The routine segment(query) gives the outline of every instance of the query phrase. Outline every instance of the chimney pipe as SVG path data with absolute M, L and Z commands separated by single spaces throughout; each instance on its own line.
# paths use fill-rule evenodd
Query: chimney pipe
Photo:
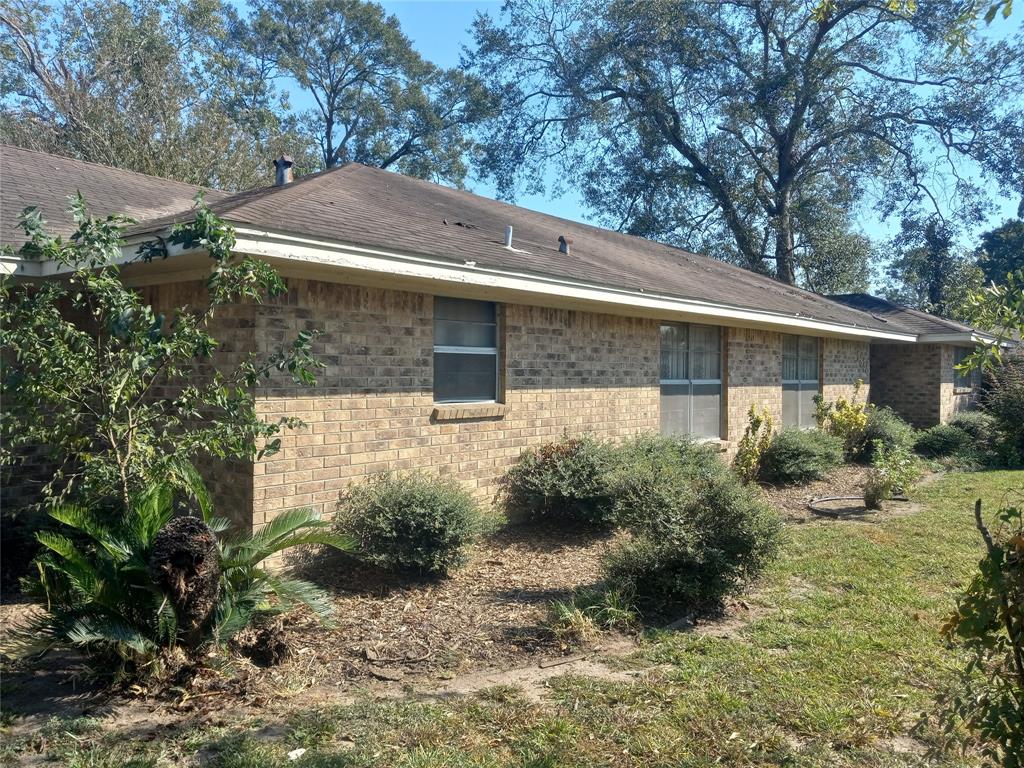
M 512 246 L 513 227 L 510 225 L 506 226 L 505 233 L 505 240 L 504 244 L 506 248 L 511 248 Z
M 574 240 L 563 235 L 559 236 L 559 251 L 567 255 L 570 255 L 571 246 Z
M 282 155 L 273 161 L 276 170 L 275 181 L 275 186 L 282 186 L 291 183 L 294 179 L 293 167 L 294 163 L 291 155 Z

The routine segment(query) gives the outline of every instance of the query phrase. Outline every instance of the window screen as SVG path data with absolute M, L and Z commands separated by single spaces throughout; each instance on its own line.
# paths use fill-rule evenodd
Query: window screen
M 442 297 L 434 297 L 434 401 L 441 403 L 464 402 L 492 402 L 496 400 L 498 376 L 497 312 L 495 303 Z
M 783 425 L 804 428 L 812 428 L 817 425 L 814 418 L 815 410 L 814 397 L 819 391 L 819 341 L 816 337 L 789 335 L 784 335 L 782 341 L 782 415 Z
M 954 385 L 955 389 L 971 389 L 977 385 L 977 381 L 976 372 L 973 371 L 968 373 L 961 372 L 957 367 L 974 351 L 970 348 L 962 347 L 954 348 Z
M 700 437 L 719 437 L 721 430 L 721 336 L 719 327 L 696 325 L 666 325 L 661 327 L 661 432 L 666 435 L 692 435 Z

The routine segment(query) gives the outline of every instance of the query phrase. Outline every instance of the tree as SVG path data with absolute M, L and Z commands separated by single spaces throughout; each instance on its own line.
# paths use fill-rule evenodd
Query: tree
M 320 148 L 322 167 L 329 168 L 347 161 L 356 161 L 421 177 L 461 183 L 466 174 L 465 156 L 474 148 L 467 130 L 489 112 L 490 101 L 477 80 L 457 70 L 443 70 L 422 59 L 402 32 L 395 17 L 386 16 L 381 6 L 360 0 L 255 0 L 250 18 L 236 27 L 234 37 L 239 49 L 269 79 L 292 77 L 316 105 L 299 116 L 304 129 Z
M 226 12 L 218 0 L 136 0 L 130 3 L 93 0 L 59 0 L 52 5 L 38 0 L 13 0 L 0 10 L 0 52 L 3 62 L 0 126 L 7 142 L 194 184 L 231 190 L 248 188 L 272 178 L 271 157 L 285 151 L 305 162 L 307 154 L 296 125 L 255 74 L 227 52 Z
M 982 286 L 982 274 L 968 253 L 956 246 L 957 230 L 952 224 L 935 216 L 923 219 L 910 217 L 903 221 L 901 233 L 892 242 L 897 255 L 887 270 L 890 283 L 885 293 L 890 300 L 942 316 L 966 320 L 966 308 L 971 293 Z
M 299 424 L 291 419 L 268 423 L 257 413 L 253 386 L 276 370 L 288 371 L 298 383 L 313 384 L 312 332 L 302 330 L 293 341 L 263 357 L 243 350 L 237 360 L 218 355 L 215 321 L 227 306 L 265 300 L 284 292 L 284 283 L 268 264 L 233 254 L 234 237 L 230 229 L 201 205 L 193 223 L 176 227 L 170 243 L 207 249 L 212 265 L 205 303 L 160 313 L 120 279 L 121 234 L 128 220 L 118 215 L 96 220 L 88 215 L 83 198 L 75 197 L 71 209 L 79 228 L 69 241 L 49 237 L 38 210 L 27 209 L 23 221 L 29 240 L 20 252 L 26 258 L 41 258 L 67 268 L 70 279 L 33 285 L 0 276 L 0 352 L 5 363 L 0 385 L 0 434 L 5 453 L 0 457 L 9 462 L 24 447 L 44 446 L 57 469 L 43 490 L 44 501 L 115 499 L 125 509 L 143 488 L 179 477 L 183 466 L 198 459 L 253 459 L 276 452 L 281 430 Z M 162 244 L 152 244 L 144 256 L 155 259 L 164 253 Z
M 944 36 L 958 20 L 962 5 L 951 0 L 929 3 L 927 13 L 905 13 L 901 5 L 877 0 L 847 0 L 825 3 L 813 14 L 811 4 L 794 0 L 615 0 L 509 0 L 501 23 L 482 15 L 474 25 L 475 47 L 466 61 L 502 99 L 502 110 L 488 123 L 480 169 L 508 197 L 522 185 L 539 190 L 550 162 L 562 162 L 562 186 L 577 183 L 587 204 L 611 224 L 624 230 L 707 250 L 793 284 L 798 276 L 797 251 L 806 226 L 796 212 L 814 202 L 848 198 L 851 206 L 866 201 L 870 190 L 883 211 L 895 211 L 919 200 L 938 201 L 940 187 L 953 176 L 956 196 L 973 201 L 976 188 L 962 172 L 965 163 L 1006 188 L 1022 188 L 1024 117 L 1017 106 L 1024 77 L 1024 52 L 1019 38 L 992 43 L 973 34 L 967 51 L 949 53 Z
M 982 234 L 981 243 L 977 251 L 977 262 L 984 274 L 985 282 L 1003 283 L 1010 273 L 1024 268 L 1024 219 L 1010 219 L 1000 226 Z

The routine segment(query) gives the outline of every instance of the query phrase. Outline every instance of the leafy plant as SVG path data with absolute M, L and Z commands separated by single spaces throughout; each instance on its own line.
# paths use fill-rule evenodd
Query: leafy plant
M 312 584 L 267 573 L 258 566 L 265 558 L 292 547 L 316 543 L 347 549 L 350 543 L 326 529 L 327 524 L 309 509 L 283 513 L 254 535 L 230 535 L 228 520 L 214 516 L 206 491 L 194 470 L 179 468 L 181 482 L 156 484 L 131 496 L 128 507 L 118 509 L 119 498 L 106 507 L 59 504 L 50 511 L 50 518 L 61 524 L 58 529 L 39 532 L 36 537 L 45 550 L 36 560 L 37 577 L 23 579 L 23 589 L 44 611 L 15 630 L 12 650 L 19 655 L 43 654 L 57 647 L 75 647 L 87 653 L 98 669 L 122 679 L 158 674 L 174 652 L 192 658 L 207 643 L 221 644 L 260 614 L 280 612 L 304 603 L 321 618 L 329 618 L 332 604 L 326 594 Z M 154 582 L 151 563 L 155 543 L 164 528 L 179 514 L 197 514 L 219 537 L 217 551 L 220 579 L 217 605 L 209 620 L 198 628 L 186 627 L 171 595 Z M 182 498 L 180 487 L 189 487 L 189 495 Z
M 737 447 L 737 452 L 734 462 L 734 467 L 741 478 L 745 482 L 751 482 L 756 479 L 760 471 L 762 458 L 772 439 L 773 427 L 773 420 L 767 408 L 758 413 L 753 403 L 748 413 L 748 423 Z
M 880 441 L 889 446 L 898 446 L 909 449 L 914 445 L 915 435 L 913 427 L 905 421 L 889 407 L 868 406 L 865 410 L 867 418 L 859 440 L 852 447 L 851 457 L 861 462 L 870 464 L 873 460 L 875 445 Z
M 1007 466 L 1018 466 L 1024 463 L 1024 351 L 1004 356 L 1001 362 L 990 369 L 987 381 L 987 386 L 981 397 L 981 406 L 986 414 L 991 417 L 995 426 L 996 438 L 996 449 Z
M 921 432 L 917 437 L 915 443 L 915 450 L 920 454 L 927 457 L 941 458 L 954 456 L 970 448 L 973 442 L 972 436 L 962 429 L 952 424 L 939 424 Z
M 124 509 L 155 480 L 174 478 L 174 464 L 210 457 L 252 459 L 278 451 L 280 430 L 299 424 L 294 418 L 267 423 L 256 410 L 253 386 L 276 371 L 284 371 L 303 384 L 313 384 L 312 331 L 301 331 L 292 342 L 263 357 L 250 353 L 232 366 L 217 354 L 216 321 L 220 310 L 230 304 L 261 301 L 284 292 L 284 283 L 267 263 L 233 254 L 234 232 L 199 201 L 192 223 L 175 226 L 168 244 L 203 248 L 212 258 L 204 306 L 180 306 L 167 315 L 158 311 L 120 278 L 121 243 L 127 217 L 90 218 L 81 195 L 72 198 L 71 211 L 78 228 L 68 241 L 48 236 L 39 210 L 27 208 L 21 221 L 29 240 L 21 250 L 22 257 L 46 259 L 69 271 L 68 279 L 31 285 L 0 276 L 0 344 L 5 364 L 0 386 L 4 404 L 0 425 L 3 447 L 0 459 L 14 461 L 22 449 L 41 445 L 56 468 L 42 492 L 45 500 L 56 502 L 74 498 L 99 500 L 118 496 Z M 142 258 L 166 256 L 164 244 L 148 244 Z
M 474 498 L 455 480 L 417 473 L 395 474 L 385 473 L 377 475 L 362 483 L 351 486 L 340 501 L 336 518 L 337 529 L 357 543 L 359 557 L 387 569 L 442 575 L 465 563 L 468 548 L 478 536 L 481 528 L 481 514 Z
M 865 506 L 869 509 L 879 509 L 882 500 L 890 499 L 895 493 L 909 493 L 914 483 L 920 475 L 920 468 L 913 454 L 905 445 L 889 445 L 877 440 L 874 447 L 872 464 L 864 489 Z
M 993 534 L 984 523 L 980 498 L 975 505 L 975 523 L 985 543 L 986 552 L 975 575 L 941 631 L 947 640 L 964 648 L 969 653 L 969 661 L 960 674 L 959 690 L 946 693 L 940 700 L 945 730 L 949 734 L 962 725 L 978 739 L 983 754 L 994 763 L 1005 768 L 1020 768 L 1024 763 L 1024 642 L 1024 510 L 1011 505 L 998 511 L 999 528 Z
M 843 446 L 839 439 L 825 432 L 813 430 L 786 429 L 775 433 L 761 458 L 759 477 L 761 481 L 772 484 L 788 485 L 805 483 L 823 478 L 826 472 L 843 464 Z
M 614 452 L 611 446 L 589 435 L 574 437 L 564 435 L 561 440 L 525 451 L 500 481 L 499 503 L 503 504 L 511 517 L 535 520 L 549 520 L 562 523 L 607 524 L 612 505 L 606 476 L 614 460 Z
M 695 608 L 711 607 L 756 576 L 776 554 L 780 538 L 778 516 L 710 450 L 686 441 L 645 437 L 626 443 L 609 484 L 615 501 L 615 520 L 629 530 L 633 537 L 610 552 L 605 564 L 607 586 L 622 593 L 634 595 L 639 606 L 656 611 L 679 605 Z
M 840 439 L 845 447 L 846 457 L 855 458 L 863 442 L 865 430 L 868 424 L 868 405 L 857 401 L 864 382 L 859 379 L 855 382 L 853 394 L 849 400 L 841 396 L 833 403 L 826 403 L 820 394 L 815 396 L 816 413 L 815 417 L 819 427 Z

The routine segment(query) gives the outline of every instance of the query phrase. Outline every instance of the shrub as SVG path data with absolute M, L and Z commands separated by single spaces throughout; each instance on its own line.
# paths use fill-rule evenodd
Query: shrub
M 763 455 L 771 441 L 773 429 L 773 420 L 766 408 L 759 414 L 752 403 L 748 415 L 748 424 L 738 445 L 737 452 L 734 462 L 734 468 L 744 482 L 750 482 L 756 479 L 759 473 Z
M 974 438 L 961 428 L 952 424 L 940 424 L 921 432 L 917 437 L 915 443 L 915 450 L 921 455 L 932 458 L 942 458 L 955 456 L 971 449 L 974 443 Z
M 534 520 L 549 520 L 560 523 L 604 524 L 608 522 L 611 505 L 607 484 L 607 474 L 612 464 L 614 453 L 611 446 L 588 435 L 577 437 L 564 436 L 561 440 L 525 451 L 500 481 L 499 500 L 505 507 L 510 517 Z
M 415 473 L 397 474 L 383 473 L 351 487 L 340 501 L 336 523 L 339 532 L 354 539 L 360 557 L 385 569 L 439 575 L 443 575 L 465 562 L 468 548 L 480 533 L 481 516 L 476 501 L 457 481 Z
M 969 435 L 976 446 L 983 447 L 991 447 L 996 433 L 996 423 L 991 415 L 980 410 L 960 412 L 953 416 L 948 423 L 952 427 L 958 428 Z
M 843 444 L 837 437 L 817 430 L 786 429 L 775 434 L 763 456 L 759 478 L 764 482 L 783 485 L 799 484 L 822 478 L 827 471 L 841 465 L 843 461 Z
M 856 456 L 863 441 L 868 419 L 867 405 L 858 401 L 859 394 L 864 382 L 858 378 L 854 385 L 854 391 L 850 400 L 840 396 L 834 403 L 826 403 L 821 395 L 816 395 L 814 399 L 816 407 L 815 417 L 819 428 L 837 437 L 843 444 L 847 457 L 852 458 Z
M 854 444 L 852 457 L 862 462 L 870 464 L 873 460 L 875 447 L 878 442 L 884 443 L 888 446 L 898 446 L 909 450 L 914 444 L 914 429 L 891 409 L 887 407 L 879 408 L 872 406 L 867 408 L 866 413 L 867 418 L 859 442 Z
M 605 564 L 608 587 L 635 596 L 638 604 L 657 610 L 672 605 L 703 607 L 715 604 L 759 574 L 776 553 L 780 534 L 779 519 L 712 451 L 686 441 L 646 438 L 628 442 L 609 481 L 615 501 L 615 519 L 631 531 L 633 537 L 612 551 Z
M 173 652 L 193 661 L 206 645 L 221 645 L 259 616 L 285 611 L 302 602 L 326 620 L 334 607 L 328 596 L 312 584 L 267 573 L 258 566 L 265 558 L 296 545 L 323 544 L 345 549 L 347 542 L 326 530 L 327 524 L 310 510 L 294 510 L 280 515 L 252 537 L 219 537 L 230 526 L 227 520 L 213 516 L 205 491 L 193 473 L 191 505 L 199 507 L 202 517 L 173 517 L 183 509 L 170 484 L 155 485 L 132 498 L 128 508 L 58 505 L 49 514 L 62 528 L 42 531 L 36 536 L 44 551 L 37 559 L 38 577 L 23 580 L 23 591 L 46 609 L 15 630 L 11 650 L 18 655 L 42 654 L 56 647 L 74 647 L 86 653 L 98 671 L 125 679 L 158 675 Z M 180 529 L 183 520 L 203 538 L 215 536 L 216 564 L 185 563 L 181 579 L 153 579 L 154 552 L 173 522 Z M 184 571 L 199 564 L 219 575 L 217 586 L 204 591 L 203 609 L 189 614 L 189 582 Z M 167 589 L 167 582 L 177 582 L 178 589 Z
M 988 386 L 981 399 L 982 409 L 995 421 L 997 449 L 1006 465 L 1018 465 L 1024 463 L 1024 353 L 1006 358 L 1002 364 L 993 369 L 987 382 Z
M 864 489 L 865 506 L 869 509 L 879 509 L 881 501 L 892 498 L 895 493 L 909 493 L 913 484 L 920 475 L 920 467 L 908 447 L 901 445 L 888 445 L 878 440 L 873 449 L 873 460 Z

